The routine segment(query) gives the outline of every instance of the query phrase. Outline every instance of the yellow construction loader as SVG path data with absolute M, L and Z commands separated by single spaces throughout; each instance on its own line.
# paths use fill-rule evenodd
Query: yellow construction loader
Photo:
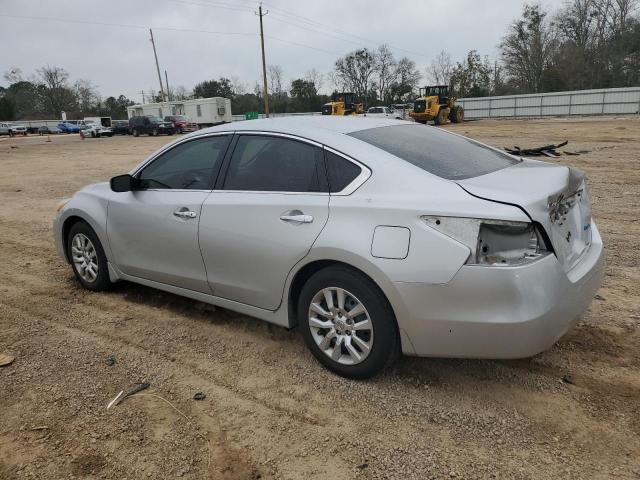
M 327 103 L 322 106 L 322 115 L 337 115 L 342 116 L 360 114 L 364 113 L 363 103 L 355 103 L 354 98 L 354 94 L 346 92 L 345 93 L 335 94 L 332 97 L 332 101 Z
M 437 86 L 428 86 L 419 89 L 419 98 L 415 99 L 413 111 L 409 115 L 417 122 L 425 124 L 429 121 L 433 120 L 436 125 L 441 125 L 447 122 L 447 119 L 454 123 L 461 123 L 464 119 L 464 111 L 462 107 L 455 104 L 456 97 L 449 95 L 449 88 L 445 85 L 439 85 Z

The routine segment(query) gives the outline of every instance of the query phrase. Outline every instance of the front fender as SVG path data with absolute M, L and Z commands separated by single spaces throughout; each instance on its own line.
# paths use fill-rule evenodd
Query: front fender
M 108 240 L 107 231 L 107 221 L 108 199 L 104 196 L 95 194 L 102 190 L 99 188 L 97 192 L 91 187 L 76 193 L 60 212 L 59 212 L 54 221 L 54 234 L 56 242 L 59 246 L 59 251 L 67 262 L 69 262 L 65 246 L 64 233 L 69 222 L 73 219 L 80 219 L 89 224 L 96 234 L 102 246 L 108 261 L 112 261 L 113 257 Z M 108 184 L 100 184 L 101 186 L 106 185 L 108 189 Z

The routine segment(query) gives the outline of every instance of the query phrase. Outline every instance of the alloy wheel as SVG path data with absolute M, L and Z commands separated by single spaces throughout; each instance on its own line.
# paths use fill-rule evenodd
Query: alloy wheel
M 347 290 L 337 287 L 327 287 L 316 293 L 312 299 L 308 312 L 309 326 L 313 339 L 321 351 L 335 362 L 346 365 L 357 365 L 367 358 L 373 346 L 374 337 L 373 324 L 365 306 L 352 294 Z
M 99 270 L 96 250 L 90 239 L 85 235 L 81 233 L 77 233 L 72 240 L 71 250 L 74 267 L 82 279 L 90 283 L 94 282 L 98 275 L 98 270 Z

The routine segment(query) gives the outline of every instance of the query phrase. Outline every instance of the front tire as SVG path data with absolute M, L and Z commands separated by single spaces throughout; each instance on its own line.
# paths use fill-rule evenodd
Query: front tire
M 138 137 L 139 135 L 139 133 L 138 129 L 133 129 L 132 134 L 134 137 Z
M 383 293 L 370 279 L 361 273 L 345 266 L 331 266 L 317 272 L 305 283 L 298 300 L 298 320 L 306 344 L 318 361 L 331 371 L 347 378 L 364 379 L 375 375 L 393 362 L 400 352 L 399 337 L 394 314 Z
M 438 113 L 434 121 L 435 125 L 442 125 L 446 123 L 447 119 L 447 112 L 446 108 L 441 108 L 438 112 Z
M 83 287 L 89 290 L 96 291 L 101 291 L 109 289 L 112 285 L 109 276 L 106 256 L 99 240 L 92 228 L 85 221 L 81 221 L 76 223 L 72 226 L 66 239 L 67 251 L 67 255 L 71 263 L 75 276 Z
M 155 128 L 150 132 L 150 136 L 158 136 L 159 133 L 157 128 Z

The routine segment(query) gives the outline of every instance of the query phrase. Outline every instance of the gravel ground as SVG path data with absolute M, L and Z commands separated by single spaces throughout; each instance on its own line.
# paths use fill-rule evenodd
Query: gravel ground
M 123 137 L 84 140 L 73 136 L 0 138 L 0 349 L 17 357 L 12 365 L 0 368 L 0 479 L 137 478 L 237 479 L 323 478 L 512 478 L 640 478 L 640 270 L 639 266 L 640 236 L 640 118 L 579 120 L 481 121 L 446 127 L 496 146 L 534 146 L 569 139 L 568 150 L 586 150 L 590 153 L 551 160 L 583 168 L 589 176 L 595 215 L 606 245 L 607 271 L 604 284 L 584 319 L 549 351 L 527 360 L 501 361 L 402 358 L 392 370 L 367 382 L 348 381 L 324 371 L 306 350 L 300 335 L 248 317 L 133 284 L 122 283 L 109 293 L 91 293 L 80 289 L 69 268 L 55 253 L 49 225 L 57 202 L 86 184 L 125 172 L 171 138 Z M 105 406 L 121 390 L 144 380 L 152 387 L 107 411 Z M 203 401 L 192 400 L 196 392 L 207 394 Z M 110 367 L 105 360 L 112 354 L 117 362 Z

